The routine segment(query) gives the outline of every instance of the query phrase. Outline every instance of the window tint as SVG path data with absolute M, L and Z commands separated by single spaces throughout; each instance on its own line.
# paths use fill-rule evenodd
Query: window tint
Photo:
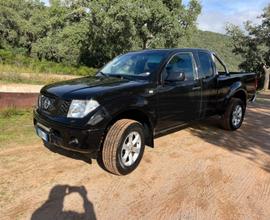
M 212 64 L 212 60 L 210 54 L 204 52 L 200 52 L 198 53 L 199 57 L 201 70 L 201 74 L 204 76 L 212 76 L 214 73 Z
M 172 73 L 176 73 L 176 72 L 180 73 L 181 72 L 185 74 L 186 80 L 194 80 L 194 68 L 192 55 L 188 53 L 182 53 L 174 56 L 167 65 L 164 74 L 164 79 L 166 79 L 168 75 L 168 74 Z

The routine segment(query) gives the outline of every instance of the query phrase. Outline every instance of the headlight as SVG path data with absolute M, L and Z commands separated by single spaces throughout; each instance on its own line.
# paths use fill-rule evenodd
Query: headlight
M 90 99 L 92 100 L 73 100 L 70 105 L 67 117 L 70 118 L 82 118 L 86 116 L 88 114 L 93 111 L 98 107 L 99 107 L 99 103 L 97 101 Z

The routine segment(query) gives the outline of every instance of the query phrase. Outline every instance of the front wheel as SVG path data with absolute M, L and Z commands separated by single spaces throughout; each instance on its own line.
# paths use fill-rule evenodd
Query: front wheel
M 223 116 L 222 120 L 223 128 L 227 130 L 236 130 L 241 127 L 244 118 L 246 107 L 242 100 L 237 98 L 232 98 L 229 103 Z
M 106 169 L 112 173 L 119 175 L 125 175 L 131 173 L 139 164 L 143 155 L 145 146 L 143 127 L 139 122 L 133 120 L 127 119 L 123 119 L 114 123 L 108 132 L 104 141 L 102 152 L 102 157 L 103 163 Z

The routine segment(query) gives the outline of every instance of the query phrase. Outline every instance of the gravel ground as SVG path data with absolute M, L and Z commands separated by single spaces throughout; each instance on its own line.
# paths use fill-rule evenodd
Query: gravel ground
M 154 149 L 146 148 L 144 156 L 140 165 L 132 174 L 122 177 L 112 175 L 103 170 L 96 161 L 83 156 L 68 153 L 60 150 L 55 153 L 44 147 L 42 143 L 23 146 L 15 146 L 0 150 L 0 219 L 8 220 L 21 219 L 129 219 L 248 219 L 270 219 L 270 102 L 249 104 L 244 124 L 237 132 L 231 132 L 220 129 L 216 119 L 210 119 L 169 135 L 156 139 Z

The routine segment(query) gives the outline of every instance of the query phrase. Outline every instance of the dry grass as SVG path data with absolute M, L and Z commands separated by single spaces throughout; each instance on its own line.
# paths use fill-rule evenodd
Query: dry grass
M 40 85 L 52 83 L 58 81 L 66 80 L 75 78 L 80 76 L 67 75 L 63 75 L 48 73 L 35 73 L 31 72 L 27 73 L 17 72 L 2 72 L 0 69 L 0 82 L 5 83 L 17 83 L 34 84 L 38 84 Z
M 25 109 L 9 108 L 0 111 L 0 149 L 7 148 L 5 147 L 15 146 L 19 144 L 35 143 L 38 139 L 35 134 L 33 123 L 32 109 Z

